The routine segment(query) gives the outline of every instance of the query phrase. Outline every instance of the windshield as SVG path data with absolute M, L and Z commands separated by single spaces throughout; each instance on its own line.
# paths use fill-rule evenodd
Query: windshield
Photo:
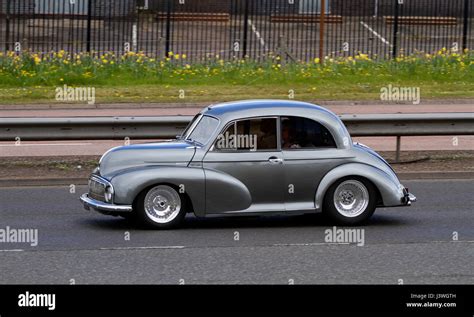
M 201 120 L 197 124 L 187 138 L 189 140 L 197 142 L 201 144 L 207 144 L 214 131 L 215 131 L 218 125 L 219 121 L 215 118 L 208 116 L 202 116 Z
M 201 114 L 197 114 L 191 121 L 187 126 L 186 128 L 180 136 L 180 138 L 184 138 L 185 137 L 189 134 L 192 129 L 196 124 L 202 115 Z

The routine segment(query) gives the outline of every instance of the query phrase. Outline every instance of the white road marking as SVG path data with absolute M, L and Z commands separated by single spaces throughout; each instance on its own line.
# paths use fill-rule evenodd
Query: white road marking
M 381 42 L 392 47 L 392 44 L 379 34 L 363 21 L 360 22 L 360 23 L 371 32 L 378 38 L 382 41 Z
M 289 244 L 273 244 L 273 246 L 319 246 L 336 245 L 350 245 L 351 243 L 295 243 L 291 244 L 291 243 Z M 354 244 L 356 244 L 357 243 L 352 243 Z
M 99 250 L 151 250 L 155 249 L 159 250 L 174 249 L 184 249 L 189 247 L 183 246 L 148 246 L 142 247 L 138 246 L 136 247 L 130 246 L 132 247 L 109 247 L 99 248 Z M 271 247 L 280 247 L 285 246 L 283 247 L 294 246 L 319 246 L 342 245 L 357 245 L 357 243 L 326 243 L 299 243 L 277 244 L 272 244 Z M 474 241 L 467 240 L 465 241 L 440 241 L 414 242 L 419 244 L 434 243 L 446 244 L 451 243 L 474 243 Z M 0 252 L 23 252 L 26 250 L 20 249 L 13 249 L 9 250 L 0 250 Z M 213 246 L 218 248 L 222 247 L 227 248 L 232 246 Z M 254 247 L 252 246 L 241 246 L 244 247 Z M 38 250 L 41 251 L 51 251 L 49 250 Z M 405 242 L 401 244 L 406 244 Z
M 322 242 L 324 243 L 298 243 L 278 244 L 272 244 L 273 247 L 279 247 L 286 246 L 284 247 L 293 246 L 318 246 L 339 245 L 357 245 L 357 243 L 338 243 L 336 242 L 332 243 L 328 243 Z M 458 240 L 459 241 L 442 241 L 414 242 L 417 243 L 437 243 L 441 244 L 458 243 L 474 243 L 474 241 L 466 240 L 462 241 Z M 410 242 L 406 242 L 408 243 L 412 243 Z M 407 244 L 403 243 L 401 244 Z
M 49 144 L 45 143 L 37 144 L 26 144 L 22 143 L 18 145 L 16 144 L 0 144 L 0 147 L 17 147 L 34 146 L 89 146 L 94 144 L 92 143 L 63 143 L 55 144 L 51 143 Z
M 474 241 L 468 241 L 470 240 L 465 241 L 461 241 L 457 240 L 459 241 L 433 241 L 436 243 L 474 243 Z
M 102 248 L 99 249 L 101 250 L 133 250 L 138 249 L 138 250 L 157 249 L 183 249 L 186 247 L 184 246 L 157 246 L 141 247 L 137 246 L 139 247 L 112 247 L 106 248 L 108 247 Z
M 257 29 L 256 27 L 250 19 L 248 19 L 248 24 L 251 26 L 252 30 L 256 37 L 259 41 L 262 47 L 264 47 L 266 50 L 266 44 L 260 33 Z

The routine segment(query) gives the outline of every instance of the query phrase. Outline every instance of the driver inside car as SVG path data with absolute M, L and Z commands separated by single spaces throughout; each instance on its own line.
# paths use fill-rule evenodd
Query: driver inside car
M 297 149 L 302 147 L 296 142 L 295 137 L 295 130 L 293 125 L 289 119 L 285 119 L 287 120 L 282 121 L 282 148 L 285 149 Z

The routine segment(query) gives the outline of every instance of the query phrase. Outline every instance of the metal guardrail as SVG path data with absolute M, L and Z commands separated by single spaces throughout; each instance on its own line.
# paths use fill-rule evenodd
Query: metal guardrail
M 439 113 L 407 114 L 379 114 L 357 115 L 346 115 L 340 116 L 344 122 L 352 136 L 430 136 L 453 135 L 474 135 L 474 112 L 470 113 Z
M 191 120 L 193 116 L 163 116 L 161 117 L 84 117 L 62 118 L 0 118 L 0 141 L 13 141 L 17 140 L 28 141 L 67 140 L 114 140 L 127 138 L 134 139 L 165 139 L 172 138 L 181 133 Z M 448 135 L 474 135 L 474 113 L 427 113 L 425 114 L 380 114 L 346 115 L 340 116 L 352 136 L 425 136 Z
M 348 129 L 352 136 L 396 136 L 396 151 L 395 162 L 400 162 L 401 140 L 401 136 L 417 136 L 466 135 L 474 135 L 474 113 L 434 113 L 430 114 L 399 114 L 383 115 L 379 114 L 347 116 L 341 116 Z
M 192 120 L 192 116 L 165 116 L 161 117 L 82 117 L 60 118 L 0 118 L 0 141 L 13 141 L 19 138 L 23 141 L 70 140 L 113 140 L 129 138 L 132 139 L 165 139 L 174 137 L 182 132 L 190 121 Z

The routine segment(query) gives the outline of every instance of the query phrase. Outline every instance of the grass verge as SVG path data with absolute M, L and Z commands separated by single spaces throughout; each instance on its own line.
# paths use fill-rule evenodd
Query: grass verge
M 462 54 L 442 50 L 435 54 L 419 54 L 401 57 L 394 60 L 371 60 L 367 55 L 361 54 L 351 57 L 333 59 L 329 58 L 322 63 L 317 60 L 309 63 L 285 63 L 277 56 L 269 56 L 265 61 L 259 62 L 248 60 L 222 61 L 217 57 L 201 63 L 187 64 L 185 57 L 175 54 L 164 60 L 158 60 L 140 53 L 130 53 L 120 56 L 109 54 L 98 55 L 80 54 L 73 55 L 63 51 L 41 55 L 26 52 L 19 55 L 11 53 L 0 55 L 0 99 L 6 104 L 83 102 L 83 100 L 72 100 L 57 98 L 58 89 L 78 87 L 94 87 L 96 103 L 207 102 L 259 98 L 268 98 L 308 100 L 380 100 L 382 87 L 403 87 L 420 88 L 421 99 L 445 99 L 474 98 L 474 53 L 467 51 Z

